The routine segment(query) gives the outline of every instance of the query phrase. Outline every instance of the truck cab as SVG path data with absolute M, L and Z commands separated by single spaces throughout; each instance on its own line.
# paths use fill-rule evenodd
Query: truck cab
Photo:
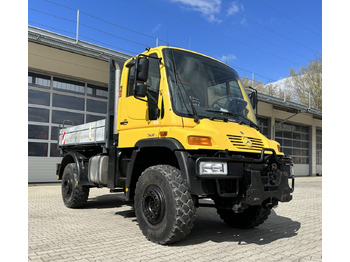
M 88 125 L 86 133 L 84 128 L 71 127 L 60 130 L 59 149 L 64 157 L 57 169 L 58 178 L 62 180 L 62 195 L 66 206 L 76 208 L 87 203 L 89 187 L 108 187 L 113 191 L 123 191 L 126 201 L 133 201 L 136 215 L 140 228 L 145 236 L 151 241 L 162 244 L 169 244 L 180 240 L 189 234 L 193 225 L 196 208 L 201 206 L 201 199 L 210 198 L 223 221 L 230 226 L 244 228 L 256 227 L 267 219 L 271 209 L 281 202 L 291 201 L 294 187 L 293 166 L 291 159 L 282 153 L 277 142 L 270 140 L 260 133 L 255 114 L 257 106 L 257 94 L 254 90 L 247 93 L 236 72 L 226 64 L 204 55 L 183 49 L 170 47 L 148 48 L 144 53 L 125 62 L 122 71 L 112 59 L 110 63 L 109 100 L 106 121 Z M 102 128 L 102 136 L 97 140 L 97 130 Z M 76 139 L 89 133 L 89 138 L 83 139 Z M 91 140 L 93 131 L 96 136 Z

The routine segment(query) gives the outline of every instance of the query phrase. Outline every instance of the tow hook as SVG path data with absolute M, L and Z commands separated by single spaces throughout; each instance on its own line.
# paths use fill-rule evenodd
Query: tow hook
M 269 197 L 271 198 L 265 200 L 266 202 L 264 206 L 267 208 L 271 208 L 270 209 L 278 205 L 278 200 L 277 200 L 272 197 Z

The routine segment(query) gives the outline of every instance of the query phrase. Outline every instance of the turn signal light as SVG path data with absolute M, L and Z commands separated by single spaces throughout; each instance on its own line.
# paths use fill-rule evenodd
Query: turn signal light
M 212 146 L 211 138 L 210 137 L 198 136 L 188 136 L 188 144 L 193 145 L 211 146 Z

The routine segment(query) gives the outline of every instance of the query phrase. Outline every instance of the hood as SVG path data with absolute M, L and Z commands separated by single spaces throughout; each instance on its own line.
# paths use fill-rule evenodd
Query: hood
M 255 129 L 249 126 L 232 122 L 225 122 L 218 120 L 201 119 L 199 124 L 193 125 L 193 120 L 189 126 L 185 123 L 183 129 L 178 129 L 176 130 L 182 134 L 176 134 L 175 137 L 182 137 L 182 144 L 189 149 L 203 149 L 224 150 L 256 153 L 260 153 L 263 148 L 270 148 L 270 144 L 267 138 Z M 193 145 L 188 144 L 188 136 L 209 137 L 212 145 Z

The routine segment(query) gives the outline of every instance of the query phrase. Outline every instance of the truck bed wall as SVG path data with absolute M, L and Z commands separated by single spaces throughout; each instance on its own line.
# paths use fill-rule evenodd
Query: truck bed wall
M 59 130 L 59 147 L 62 147 L 74 145 L 102 144 L 105 143 L 105 125 L 106 119 L 96 121 L 75 126 L 67 127 Z

